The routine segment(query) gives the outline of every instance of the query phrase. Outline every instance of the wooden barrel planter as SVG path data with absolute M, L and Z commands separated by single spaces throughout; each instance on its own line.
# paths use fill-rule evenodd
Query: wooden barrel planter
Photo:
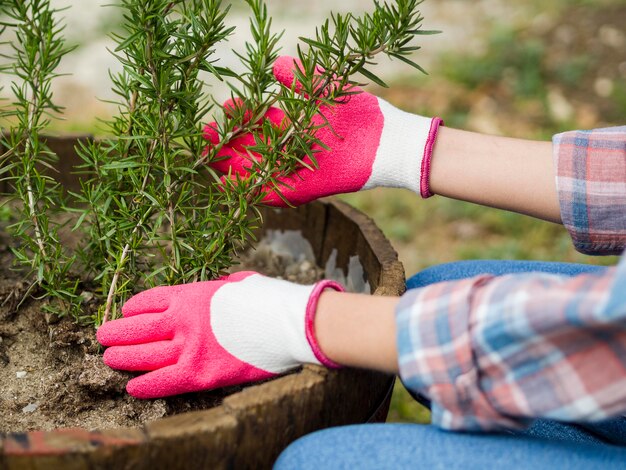
M 270 468 L 281 451 L 293 440 L 316 430 L 333 426 L 384 420 L 387 413 L 394 378 L 380 373 L 351 369 L 333 371 L 308 364 L 299 371 L 262 384 L 251 386 L 224 399 L 221 406 L 202 411 L 189 412 L 149 422 L 140 428 L 108 429 L 94 431 L 78 428 L 11 434 L 0 437 L 0 469 L 64 469 L 161 469 Z M 323 266 L 335 249 L 337 266 L 346 270 L 350 256 L 358 256 L 374 295 L 400 295 L 404 290 L 404 270 L 389 242 L 370 219 L 350 206 L 339 202 L 318 202 L 296 209 L 265 209 L 263 229 L 299 230 L 311 244 L 318 263 Z M 74 137 L 49 141 L 65 163 L 74 160 Z

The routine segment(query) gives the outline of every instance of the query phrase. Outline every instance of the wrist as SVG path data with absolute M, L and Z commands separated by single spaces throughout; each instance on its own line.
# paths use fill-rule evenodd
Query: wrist
M 400 298 L 349 293 L 326 290 L 320 295 L 315 318 L 315 328 L 317 340 L 321 350 L 330 360 L 343 366 L 365 368 L 391 373 L 396 373 L 398 369 L 395 327 L 395 307 Z
M 324 280 L 317 283 L 313 288 L 309 297 L 305 314 L 305 335 L 311 349 L 317 360 L 323 365 L 329 368 L 342 368 L 340 364 L 334 361 L 324 353 L 319 343 L 316 332 L 316 321 L 320 299 L 326 291 L 344 292 L 343 286 L 336 282 L 328 280 Z

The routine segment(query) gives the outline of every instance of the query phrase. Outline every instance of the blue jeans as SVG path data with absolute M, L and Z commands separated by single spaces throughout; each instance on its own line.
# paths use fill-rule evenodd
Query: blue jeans
M 315 432 L 292 443 L 280 456 L 275 465 L 275 469 L 301 469 L 356 468 L 360 470 L 388 468 L 467 469 L 501 468 L 530 469 L 537 470 L 545 468 L 589 469 L 626 466 L 626 440 L 626 419 L 618 418 L 601 423 L 587 424 L 570 424 L 547 420 L 537 420 L 526 431 L 502 433 L 456 433 L 443 431 L 433 426 L 412 424 L 372 424 L 345 426 Z M 463 261 L 431 267 L 415 275 L 407 281 L 407 288 L 415 288 L 442 281 L 465 278 L 484 273 L 499 275 L 512 273 L 537 271 L 571 275 L 601 271 L 607 268 L 577 264 L 513 261 Z

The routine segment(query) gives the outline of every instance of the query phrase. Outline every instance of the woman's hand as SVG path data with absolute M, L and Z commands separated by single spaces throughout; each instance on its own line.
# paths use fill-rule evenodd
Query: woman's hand
M 97 338 L 101 344 L 108 347 L 104 354 L 104 362 L 114 369 L 149 372 L 130 380 L 127 386 L 128 393 L 138 398 L 155 398 L 246 383 L 272 377 L 305 363 L 323 364 L 329 367 L 340 367 L 322 353 L 315 336 L 314 325 L 318 299 L 325 289 L 343 290 L 341 286 L 331 281 L 322 281 L 308 287 L 270 278 L 252 272 L 240 272 L 220 280 L 154 288 L 138 294 L 127 301 L 122 310 L 124 318 L 105 323 L 98 329 Z
M 430 194 L 428 184 L 428 171 L 432 149 L 441 120 L 437 118 L 427 118 L 403 112 L 377 97 L 355 87 L 356 93 L 343 102 L 330 106 L 321 106 L 319 113 L 313 120 L 314 126 L 320 126 L 315 135 L 327 148 L 314 147 L 318 168 L 313 170 L 303 167 L 282 181 L 281 193 L 290 204 L 299 205 L 321 197 L 341 193 L 348 193 L 381 186 L 407 188 L 427 198 Z M 226 174 L 249 176 L 252 165 L 251 159 L 259 157 L 246 149 L 255 145 L 255 136 L 248 133 L 229 142 L 220 149 L 217 156 L 224 158 L 212 164 L 213 168 Z M 299 93 L 293 70 L 300 64 L 293 58 L 284 56 L 277 59 L 273 69 L 276 79 L 285 87 L 294 87 Z M 285 125 L 285 115 L 279 108 L 270 108 L 265 117 L 275 126 Z M 205 128 L 205 136 L 214 146 L 221 142 L 216 123 L 210 123 Z M 266 188 L 265 203 L 277 206 L 286 206 L 285 201 L 270 188 Z M 235 104 L 224 105 L 227 109 Z

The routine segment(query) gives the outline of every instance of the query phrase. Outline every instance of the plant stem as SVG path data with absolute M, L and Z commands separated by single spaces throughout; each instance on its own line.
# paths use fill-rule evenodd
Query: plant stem
M 39 219 L 36 208 L 36 203 L 31 178 L 31 172 L 34 167 L 37 157 L 32 149 L 31 138 L 35 140 L 39 140 L 39 135 L 36 129 L 37 125 L 37 112 L 39 108 L 38 93 L 39 85 L 41 74 L 41 68 L 39 66 L 32 71 L 31 93 L 31 97 L 25 110 L 28 124 L 24 132 L 24 156 L 29 163 L 29 171 L 26 172 L 25 176 L 28 201 L 28 207 L 35 234 L 35 239 L 43 259 L 47 261 L 49 259 L 46 250 L 46 244 L 40 228 Z M 34 63 L 40 63 L 37 59 Z

